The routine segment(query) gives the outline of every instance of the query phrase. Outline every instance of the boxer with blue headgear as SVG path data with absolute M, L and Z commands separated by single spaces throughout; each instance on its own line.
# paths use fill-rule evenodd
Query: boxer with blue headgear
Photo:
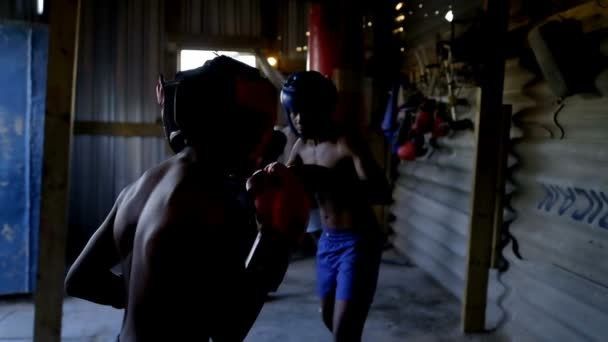
M 300 138 L 294 145 L 288 164 L 299 167 L 302 171 L 304 182 L 314 193 L 319 209 L 323 232 L 317 246 L 317 276 L 318 292 L 321 299 L 323 321 L 334 336 L 334 341 L 360 341 L 364 324 L 375 292 L 380 260 L 382 243 L 381 234 L 371 205 L 378 203 L 386 203 L 390 196 L 390 189 L 382 171 L 375 162 L 370 150 L 363 138 L 346 132 L 340 132 L 333 116 L 337 100 L 337 91 L 331 80 L 314 71 L 295 73 L 287 80 L 281 93 L 281 101 L 287 113 L 290 126 Z

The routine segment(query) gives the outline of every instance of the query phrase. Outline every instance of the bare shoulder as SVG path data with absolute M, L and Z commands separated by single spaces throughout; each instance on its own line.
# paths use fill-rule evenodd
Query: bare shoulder
M 115 238 L 120 246 L 122 251 L 129 252 L 131 248 L 136 229 L 139 224 L 147 220 L 147 216 L 143 215 L 144 209 L 149 203 L 150 199 L 154 200 L 152 195 L 157 189 L 159 184 L 165 177 L 175 162 L 171 159 L 162 163 L 145 171 L 136 181 L 128 185 L 122 190 L 117 199 L 117 212 L 114 227 Z
M 132 184 L 131 189 L 132 187 L 131 194 L 134 195 L 146 195 L 155 188 L 155 187 L 165 176 L 171 169 L 179 166 L 179 163 L 175 156 L 173 157 L 147 170 Z
M 300 163 L 301 163 L 302 160 L 301 153 L 306 146 L 302 138 L 298 138 L 292 147 L 287 165 L 294 165 Z
M 183 165 L 175 165 L 146 201 L 145 208 L 141 213 L 135 234 L 137 248 L 141 249 L 146 262 L 155 264 L 155 260 L 176 260 L 177 256 L 196 254 L 197 248 L 203 245 L 210 228 L 222 226 L 225 220 L 225 214 L 224 201 L 219 190 L 218 181 L 210 185 L 208 181 L 201 181 L 202 176 L 195 174 L 195 170 Z

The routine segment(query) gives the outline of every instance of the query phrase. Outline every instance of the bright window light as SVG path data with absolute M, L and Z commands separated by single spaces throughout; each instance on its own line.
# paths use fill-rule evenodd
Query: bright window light
M 37 11 L 38 15 L 42 15 L 44 11 L 44 0 L 37 0 Z
M 403 2 L 399 2 L 399 4 L 398 2 L 395 8 L 397 11 L 401 9 L 403 6 Z
M 212 59 L 220 55 L 228 56 L 255 68 L 256 66 L 256 58 L 253 54 L 234 51 L 199 50 L 180 50 L 180 58 L 179 71 L 184 71 L 200 67 L 207 61 Z
M 452 10 L 450 10 L 446 13 L 445 18 L 448 22 L 452 22 L 454 17 L 453 14 Z

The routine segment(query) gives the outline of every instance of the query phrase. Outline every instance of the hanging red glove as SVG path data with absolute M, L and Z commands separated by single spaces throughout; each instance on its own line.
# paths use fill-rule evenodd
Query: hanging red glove
M 406 141 L 398 150 L 398 155 L 401 160 L 404 160 L 411 161 L 416 159 L 416 148 L 415 144 L 411 141 Z

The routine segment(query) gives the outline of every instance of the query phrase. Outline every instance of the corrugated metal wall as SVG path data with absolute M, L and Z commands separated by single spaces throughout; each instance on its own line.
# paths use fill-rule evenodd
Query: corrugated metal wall
M 178 26 L 178 30 L 183 33 L 198 33 L 206 35 L 223 36 L 259 37 L 262 31 L 261 14 L 261 6 L 262 0 L 183 0 L 179 1 L 172 1 L 171 6 L 178 6 L 180 21 Z
M 453 137 L 439 139 L 440 148 L 414 161 L 401 161 L 399 167 L 399 176 L 394 185 L 394 204 L 391 211 L 396 218 L 392 226 L 395 233 L 394 246 L 460 300 L 464 293 L 471 188 L 472 184 L 474 132 L 457 132 Z M 424 3 L 424 9 L 419 9 L 418 4 L 406 3 L 404 12 L 407 18 L 403 25 L 407 34 L 399 37 L 407 46 L 404 56 L 403 64 L 407 71 L 420 71 L 421 67 L 435 62 L 436 54 L 435 42 L 439 33 L 449 38 L 450 25 L 443 19 L 443 14 L 447 11 L 449 2 Z M 470 105 L 458 107 L 458 119 L 468 118 L 473 120 L 476 112 L 477 92 L 474 88 L 460 90 L 459 97 L 466 98 Z M 470 7 L 478 7 L 479 1 L 473 0 L 457 4 L 456 10 L 464 17 Z M 427 95 L 433 90 L 425 88 L 423 81 L 419 86 L 420 90 Z M 432 13 L 437 9 L 442 15 L 435 17 Z M 428 11 L 432 15 L 428 19 Z
M 439 139 L 440 147 L 427 157 L 422 157 L 414 161 L 403 161 L 399 167 L 399 177 L 395 185 L 393 213 L 397 219 L 393 226 L 396 234 L 395 245 L 399 250 L 408 256 L 419 266 L 459 298 L 463 295 L 469 220 L 471 183 L 472 179 L 474 132 L 458 132 L 454 137 Z M 467 118 L 473 119 L 476 111 L 476 90 L 472 88 L 462 90 L 462 96 L 468 99 L 470 106 L 459 109 L 458 119 Z
M 519 162 L 512 172 L 517 191 L 513 195 L 511 204 L 516 213 L 516 218 L 509 228 L 517 243 L 523 260 L 517 259 L 510 246 L 505 252 L 511 265 L 504 278 L 510 293 L 505 304 L 509 314 L 509 320 L 505 330 L 517 341 L 605 341 L 608 337 L 608 227 L 608 104 L 608 98 L 595 95 L 577 95 L 566 98 L 561 109 L 542 78 L 523 69 L 517 60 L 508 62 L 505 83 L 505 102 L 514 104 L 514 122 L 521 138 L 514 141 L 514 152 Z
M 310 12 L 310 5 L 309 1 L 288 0 L 280 2 L 281 9 L 279 21 L 281 37 L 280 48 L 284 57 L 295 59 L 306 59 L 307 51 L 298 51 L 297 47 L 308 46 L 308 36 L 305 35 L 308 30 L 308 19 Z
M 598 75 L 595 83 L 604 95 L 582 94 L 569 97 L 559 103 L 541 76 L 525 70 L 519 60 L 509 60 L 507 64 L 504 102 L 513 105 L 513 157 L 509 163 L 512 174 L 508 188 L 510 198 L 507 231 L 515 239 L 502 251 L 510 266 L 501 276 L 491 275 L 488 305 L 502 311 L 500 331 L 515 341 L 606 341 L 608 337 L 608 196 L 608 153 L 605 148 L 608 142 L 608 68 Z M 396 247 L 460 299 L 463 292 L 469 212 L 473 135 L 464 135 L 454 139 L 444 139 L 442 143 L 452 149 L 430 158 L 402 164 L 395 191 Z M 606 12 L 577 11 L 590 16 L 584 28 L 605 28 Z M 604 56 L 608 56 L 608 39 L 594 32 Z
M 155 87 L 158 75 L 161 71 L 170 78 L 176 70 L 177 55 L 170 48 L 168 38 L 169 34 L 197 37 L 239 37 L 260 38 L 265 28 L 261 14 L 262 0 L 229 1 L 211 0 L 82 0 L 80 44 L 77 89 L 76 120 L 109 122 L 154 123 L 160 119 L 160 111 L 156 102 Z M 120 190 L 136 179 L 147 169 L 165 159 L 168 151 L 164 139 L 152 137 L 117 137 L 76 135 L 73 140 L 70 203 L 70 243 L 72 252 L 76 252 L 105 218 Z
M 396 219 L 392 225 L 395 235 L 393 242 L 394 247 L 406 256 L 458 299 L 462 301 L 466 279 L 466 264 L 469 235 L 470 207 L 474 161 L 474 132 L 470 131 L 455 132 L 451 137 L 438 139 L 439 148 L 414 161 L 402 161 L 399 166 L 399 176 L 394 185 L 394 203 L 391 210 Z M 498 280 L 498 273 L 492 270 L 489 278 L 486 328 L 495 329 L 504 320 L 505 310 L 501 307 L 506 288 Z M 458 119 L 468 118 L 473 120 L 477 109 L 477 87 L 460 90 L 460 97 L 468 100 L 469 106 L 459 106 Z M 510 184 L 506 186 L 509 192 L 512 188 Z M 507 218 L 511 217 L 509 213 L 505 213 Z
M 162 0 L 82 0 L 80 44 L 77 90 L 76 120 L 115 122 L 156 122 L 161 114 L 156 103 L 155 84 L 163 62 L 164 21 Z M 87 136 L 78 135 L 73 138 L 70 193 L 70 238 L 77 247 L 83 243 L 98 226 L 108 213 L 117 195 L 122 188 L 139 177 L 145 170 L 163 160 L 167 156 L 164 140 L 160 138 Z
M 474 151 L 475 137 L 473 131 L 462 131 L 438 141 L 440 148 L 412 162 L 401 162 L 399 169 L 399 177 L 395 184 L 393 197 L 395 202 L 391 210 L 396 219 L 393 223 L 395 234 L 394 246 L 461 301 L 464 293 L 469 232 L 470 206 L 474 160 Z M 404 63 L 409 70 L 419 70 L 419 63 L 428 64 L 433 63 L 436 55 L 434 33 L 439 32 L 449 35 L 444 26 L 437 26 L 435 22 L 429 21 L 426 28 L 418 28 L 421 32 L 419 36 L 411 38 L 415 45 L 410 45 L 404 57 Z M 504 319 L 504 310 L 501 306 L 505 293 L 505 287 L 500 283 L 497 272 L 491 270 L 489 279 L 486 327 L 491 330 L 501 324 Z M 457 118 L 476 120 L 478 88 L 467 87 L 455 90 L 459 99 L 466 99 L 469 105 L 457 106 Z M 475 9 L 479 7 L 479 1 L 470 1 L 459 5 L 462 10 L 461 15 L 473 17 Z M 422 85 L 421 89 L 425 94 L 430 91 Z M 511 184 L 506 187 L 511 191 Z

